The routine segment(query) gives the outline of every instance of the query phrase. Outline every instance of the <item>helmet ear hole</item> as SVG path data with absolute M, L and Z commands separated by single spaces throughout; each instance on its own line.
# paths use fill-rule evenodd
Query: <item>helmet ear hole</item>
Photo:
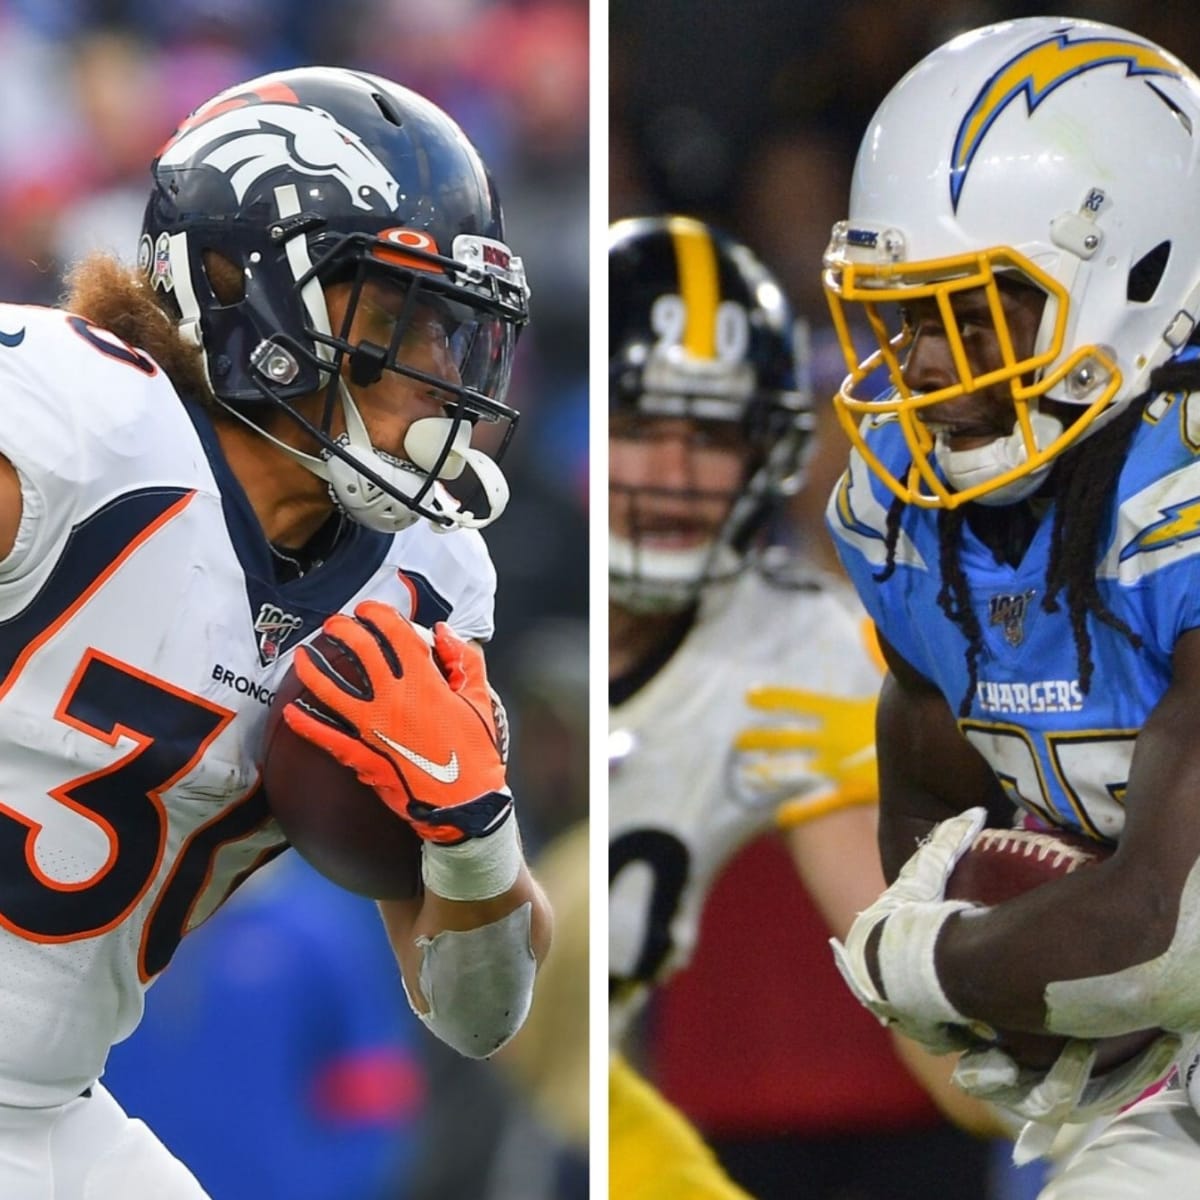
M 214 250 L 206 249 L 202 255 L 204 271 L 214 294 L 221 305 L 228 306 L 240 303 L 245 297 L 245 280 L 241 269 L 226 256 Z
M 1171 242 L 1167 240 L 1160 243 L 1134 263 L 1129 272 L 1127 283 L 1127 299 L 1132 302 L 1147 303 L 1152 299 L 1165 272 L 1171 252 Z

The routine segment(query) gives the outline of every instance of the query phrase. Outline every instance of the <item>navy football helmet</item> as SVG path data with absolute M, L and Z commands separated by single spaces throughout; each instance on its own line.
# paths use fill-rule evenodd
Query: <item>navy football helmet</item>
M 780 284 L 746 246 L 701 221 L 679 215 L 624 219 L 611 226 L 609 240 L 609 324 L 610 422 L 684 416 L 740 439 L 749 453 L 746 473 L 715 539 L 689 549 L 665 549 L 639 537 L 637 527 L 652 492 L 661 500 L 678 496 L 676 490 L 650 486 L 632 489 L 610 481 L 610 494 L 631 514 L 634 527 L 629 536 L 609 530 L 609 597 L 635 611 L 673 611 L 690 604 L 704 584 L 740 573 L 771 513 L 799 487 L 814 418 L 806 379 L 807 357 L 797 339 L 798 328 Z M 713 497 L 699 478 L 689 494 L 696 502 Z
M 385 79 L 344 69 L 304 68 L 269 75 L 227 90 L 195 111 L 166 143 L 152 165 L 154 182 L 139 248 L 139 264 L 187 337 L 201 348 L 212 393 L 221 405 L 258 431 L 270 406 L 284 410 L 318 440 L 320 456 L 282 448 L 328 482 L 335 499 L 351 517 L 373 528 L 394 532 L 422 515 L 441 527 L 485 525 L 497 517 L 508 500 L 507 484 L 494 460 L 469 444 L 476 422 L 502 423 L 498 459 L 515 428 L 518 413 L 505 402 L 515 343 L 528 314 L 528 290 L 521 261 L 505 244 L 500 204 L 486 167 L 460 128 L 432 102 Z M 414 420 L 404 443 L 409 462 L 375 450 L 340 371 L 344 362 L 355 385 L 367 386 L 393 370 L 446 397 L 445 416 Z M 388 345 L 347 339 L 363 287 L 376 280 L 395 285 L 402 300 Z M 448 378 L 428 374 L 404 362 L 406 330 L 433 311 L 455 368 Z M 454 478 L 471 467 L 487 501 L 487 514 L 477 517 L 451 500 L 436 480 Z M 242 272 L 241 298 L 219 297 L 205 264 L 213 252 Z M 331 328 L 322 286 L 340 282 L 352 285 L 346 316 L 339 329 Z M 323 417 L 315 424 L 298 411 L 294 402 L 325 390 Z M 333 417 L 340 404 L 347 431 L 334 438 Z

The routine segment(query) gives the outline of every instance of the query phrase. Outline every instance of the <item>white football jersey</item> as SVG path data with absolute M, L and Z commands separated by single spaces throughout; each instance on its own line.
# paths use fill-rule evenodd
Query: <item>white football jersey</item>
M 286 846 L 259 787 L 260 744 L 269 703 L 297 645 L 314 635 L 327 615 L 373 595 L 425 625 L 446 618 L 465 636 L 486 639 L 492 632 L 494 571 L 477 533 L 439 533 L 423 521 L 393 537 L 353 525 L 320 568 L 277 584 L 269 550 L 246 497 L 218 454 L 211 424 L 194 406 L 184 404 L 151 360 L 80 319 L 55 310 L 0 305 L 0 450 L 20 473 L 24 509 L 16 546 L 0 566 L 0 1094 L 2 1105 L 41 1106 L 69 1101 L 100 1076 L 109 1047 L 130 1034 L 141 1017 L 145 987 L 167 964 L 181 936 L 204 920 L 250 872 Z
M 755 773 L 733 742 L 748 727 L 783 727 L 788 721 L 750 708 L 745 699 L 752 687 L 775 686 L 859 699 L 875 697 L 882 678 L 868 651 L 864 619 L 845 590 L 812 582 L 788 587 L 749 570 L 727 586 L 706 589 L 697 620 L 668 662 L 628 700 L 610 709 L 610 905 L 609 909 L 610 1037 L 619 1042 L 649 989 L 686 963 L 693 949 L 705 898 L 717 874 L 742 845 L 776 823 L 785 804 L 834 795 L 834 782 L 806 765 L 790 764 L 785 785 Z

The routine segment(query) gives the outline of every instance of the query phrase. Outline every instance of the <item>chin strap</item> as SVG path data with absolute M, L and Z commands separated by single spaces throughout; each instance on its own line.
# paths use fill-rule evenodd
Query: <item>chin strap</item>
M 406 433 L 404 448 L 410 459 L 407 463 L 380 452 L 371 442 L 366 426 L 345 384 L 339 380 L 339 394 L 347 430 L 338 443 L 362 467 L 368 469 L 404 497 L 430 511 L 427 515 L 390 494 L 361 472 L 359 467 L 331 453 L 321 457 L 301 451 L 271 434 L 235 408 L 226 409 L 293 460 L 327 483 L 337 504 L 354 521 L 375 530 L 394 534 L 410 526 L 425 514 L 437 530 L 445 532 L 459 528 L 480 529 L 490 524 L 504 512 L 509 498 L 508 484 L 498 465 L 482 451 L 469 446 L 472 425 L 460 420 L 453 441 L 436 479 L 456 479 L 467 467 L 475 474 L 489 507 L 486 516 L 479 517 L 457 505 L 449 495 L 437 487 L 433 472 L 456 423 L 451 417 L 426 417 L 413 422 Z
M 471 425 L 448 417 L 426 417 L 411 423 L 403 443 L 409 463 L 381 453 L 372 445 L 362 417 L 343 384 L 340 389 L 347 430 L 342 444 L 357 460 L 401 494 L 437 515 L 430 518 L 439 531 L 461 528 L 480 529 L 500 517 L 510 499 L 507 483 L 497 464 L 481 451 L 470 447 Z M 327 481 L 336 500 L 352 518 L 369 527 L 389 532 L 407 528 L 422 514 L 384 491 L 349 462 L 332 455 L 318 460 L 306 455 L 308 468 Z M 471 511 L 459 508 L 448 495 L 435 489 L 434 479 L 456 479 L 469 467 L 482 487 L 489 506 L 487 516 L 477 517 Z M 432 474 L 452 433 L 454 440 L 437 476 Z
M 1030 455 L 1018 423 L 1008 436 L 995 439 L 980 447 L 969 450 L 952 451 L 945 434 L 938 433 L 935 438 L 935 458 L 952 487 L 960 492 L 989 481 L 1026 463 Z M 1031 496 L 1044 481 L 1052 465 L 1052 461 L 1001 487 L 979 497 L 977 502 L 986 506 L 1008 505 Z M 1061 420 L 1039 411 L 1032 411 L 1029 416 L 1038 449 L 1046 447 L 1063 434 L 1063 426 Z
M 631 611 L 646 614 L 676 612 L 681 611 L 694 601 L 702 585 L 729 578 L 738 572 L 743 560 L 729 544 L 709 542 L 691 549 L 661 550 L 643 546 L 609 530 L 609 598 Z

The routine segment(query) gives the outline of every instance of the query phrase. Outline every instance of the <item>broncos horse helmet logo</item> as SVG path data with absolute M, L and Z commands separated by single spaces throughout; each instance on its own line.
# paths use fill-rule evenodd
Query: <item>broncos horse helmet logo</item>
M 163 149 L 158 160 L 163 167 L 180 167 L 190 163 L 204 163 L 223 173 L 240 204 L 257 182 L 274 170 L 285 167 L 313 178 L 336 179 L 345 189 L 355 207 L 371 212 L 383 205 L 389 212 L 396 207 L 401 186 L 357 134 L 339 123 L 329 112 L 314 106 L 272 97 L 255 104 L 243 99 L 200 110 Z

